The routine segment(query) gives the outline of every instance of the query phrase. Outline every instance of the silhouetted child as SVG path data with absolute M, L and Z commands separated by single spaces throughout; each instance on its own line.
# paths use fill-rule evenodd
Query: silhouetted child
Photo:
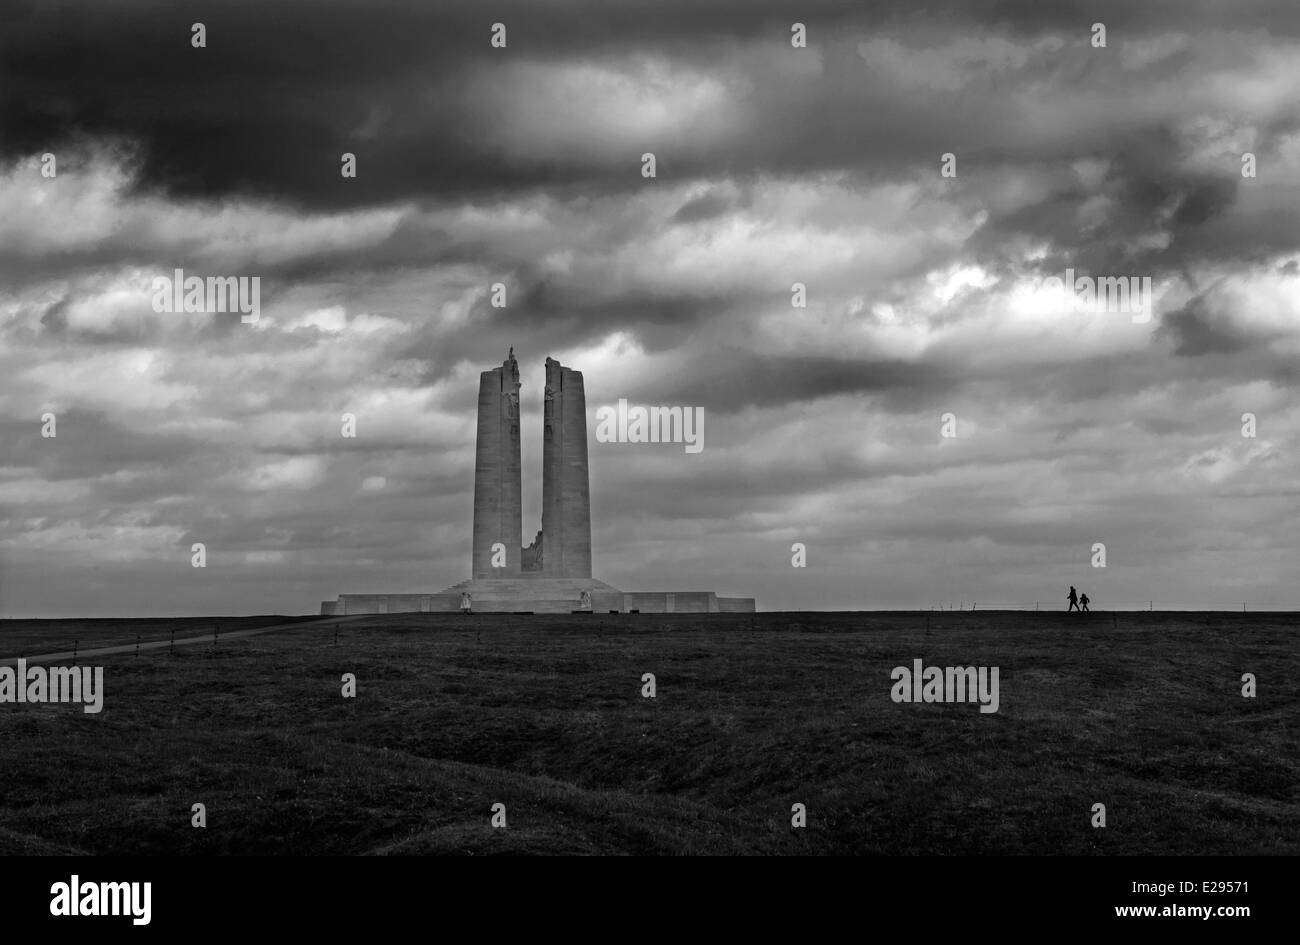
M 1069 602 L 1068 612 L 1078 609 L 1077 594 L 1076 590 L 1074 586 L 1070 586 L 1068 598 Z
M 1089 599 L 1085 592 L 1080 598 L 1081 612 L 1089 612 Z

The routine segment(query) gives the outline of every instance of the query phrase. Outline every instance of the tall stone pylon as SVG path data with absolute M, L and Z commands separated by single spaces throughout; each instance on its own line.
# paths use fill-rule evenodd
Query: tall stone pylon
M 474 579 L 517 577 L 520 573 L 522 526 L 522 483 L 519 396 L 520 387 L 518 367 L 512 351 L 501 367 L 481 372 L 478 405 L 473 525 L 472 574 Z M 504 545 L 505 567 L 493 567 L 493 545 Z
M 548 577 L 592 578 L 590 504 L 585 395 L 582 374 L 548 357 L 545 362 L 546 376 L 543 442 L 543 501 L 542 528 L 544 548 L 541 574 Z

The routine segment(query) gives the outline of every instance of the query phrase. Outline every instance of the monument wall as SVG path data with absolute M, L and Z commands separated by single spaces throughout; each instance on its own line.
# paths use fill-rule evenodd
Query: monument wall
M 494 582 L 486 587 L 470 582 L 439 592 L 424 594 L 343 594 L 335 601 L 322 601 L 322 616 L 371 615 L 406 613 L 461 613 L 460 588 L 473 589 L 472 607 L 475 613 L 503 613 L 570 614 L 580 608 L 579 590 L 568 588 L 555 592 L 536 579 L 510 582 Z M 755 612 L 754 598 L 718 598 L 714 592 L 687 591 L 667 592 L 623 592 L 594 581 L 595 587 L 589 591 L 590 614 L 624 613 L 659 614 L 747 613 Z

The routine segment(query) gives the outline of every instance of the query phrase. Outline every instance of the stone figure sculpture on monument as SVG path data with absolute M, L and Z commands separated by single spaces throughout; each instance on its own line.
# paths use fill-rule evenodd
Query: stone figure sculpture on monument
M 521 562 L 521 571 L 539 571 L 543 569 L 544 560 L 543 539 L 543 532 L 539 529 L 532 544 L 526 548 L 522 549 Z

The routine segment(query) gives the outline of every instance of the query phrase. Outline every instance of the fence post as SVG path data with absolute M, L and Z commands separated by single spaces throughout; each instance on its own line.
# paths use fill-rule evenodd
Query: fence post
M 174 642 L 175 630 L 173 627 L 170 632 L 169 656 L 174 655 Z
M 137 638 L 136 650 L 135 654 L 137 658 L 139 657 L 141 637 L 138 633 Z

